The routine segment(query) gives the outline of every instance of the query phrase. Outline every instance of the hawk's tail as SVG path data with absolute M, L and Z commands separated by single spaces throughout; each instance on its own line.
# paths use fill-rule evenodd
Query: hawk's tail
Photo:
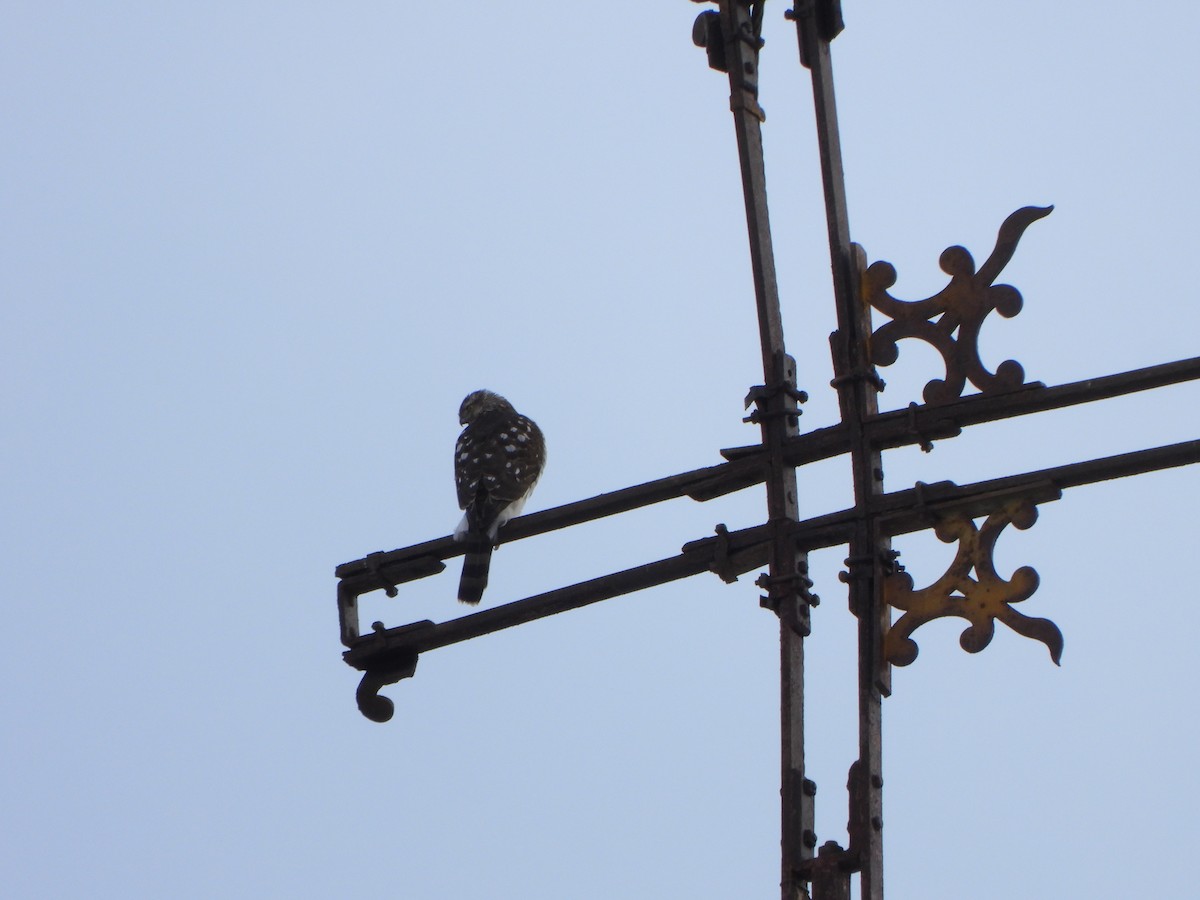
M 464 562 L 458 592 L 459 601 L 473 605 L 478 604 L 487 585 L 493 545 L 486 535 L 476 537 L 472 536 L 468 538 L 468 544 L 464 554 Z

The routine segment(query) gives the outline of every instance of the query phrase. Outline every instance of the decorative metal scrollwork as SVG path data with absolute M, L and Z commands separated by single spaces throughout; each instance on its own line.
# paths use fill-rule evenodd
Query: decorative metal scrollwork
M 1011 390 L 1024 385 L 1024 368 L 1012 359 L 1002 362 L 994 373 L 988 371 L 979 356 L 978 339 L 983 320 L 994 310 L 1007 319 L 1016 315 L 1022 307 L 1022 296 L 1013 286 L 992 283 L 1012 257 L 1025 228 L 1054 210 L 1050 207 L 1025 207 L 1009 215 L 999 230 L 995 249 L 977 272 L 972 255 L 962 246 L 950 246 L 940 255 L 939 266 L 952 277 L 950 283 L 933 297 L 918 301 L 900 301 L 887 292 L 896 281 L 896 270 L 889 262 L 877 261 L 861 272 L 861 289 L 864 302 L 892 319 L 875 331 L 872 337 L 873 362 L 881 367 L 893 364 L 898 358 L 897 342 L 907 337 L 926 341 L 938 350 L 945 362 L 946 378 L 930 380 L 922 393 L 927 404 L 951 402 L 961 396 L 967 380 L 985 394 Z
M 1064 638 L 1057 626 L 1048 619 L 1031 618 L 1015 610 L 1011 605 L 1025 600 L 1036 591 L 1039 581 L 1036 571 L 1026 565 L 1018 569 L 1009 580 L 1002 579 L 995 571 L 993 552 L 998 535 L 1009 523 L 1022 530 L 1031 527 L 1037 519 L 1036 507 L 1029 500 L 1017 499 L 1008 502 L 977 528 L 973 520 L 965 516 L 948 517 L 938 523 L 934 531 L 943 542 L 959 541 L 956 557 L 944 575 L 933 584 L 920 590 L 914 590 L 912 577 L 901 570 L 885 577 L 883 588 L 885 602 L 904 612 L 887 632 L 884 641 L 885 660 L 900 666 L 908 665 L 916 659 L 919 649 L 910 635 L 924 623 L 946 616 L 960 616 L 972 624 L 960 635 L 960 646 L 969 653 L 979 652 L 990 643 L 994 634 L 994 621 L 999 620 L 1021 635 L 1041 641 L 1046 645 L 1055 664 L 1060 664 Z M 973 568 L 977 576 L 973 579 L 969 574 Z
M 356 693 L 356 702 L 363 715 L 374 722 L 383 723 L 389 721 L 394 713 L 394 702 L 378 693 L 384 687 L 414 675 L 419 656 L 414 652 L 402 652 L 393 656 L 384 663 L 375 665 L 365 670 Z

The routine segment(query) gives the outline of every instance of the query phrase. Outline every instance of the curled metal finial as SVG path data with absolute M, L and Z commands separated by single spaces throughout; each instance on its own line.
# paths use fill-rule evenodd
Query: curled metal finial
M 1004 360 L 992 374 L 979 357 L 978 339 L 983 320 L 994 310 L 1006 319 L 1017 315 L 1024 301 L 1014 286 L 992 283 L 1012 257 L 1024 230 L 1035 221 L 1050 214 L 1052 207 L 1024 207 L 1011 214 L 1000 227 L 994 251 L 977 271 L 973 257 L 963 246 L 951 246 L 942 253 L 938 264 L 951 278 L 949 285 L 932 297 L 918 301 L 901 301 L 887 292 L 896 281 L 896 269 L 889 263 L 877 260 L 860 274 L 863 301 L 893 320 L 876 329 L 872 337 L 873 364 L 887 367 L 898 359 L 898 341 L 907 338 L 922 339 L 940 351 L 946 365 L 946 378 L 928 381 L 922 394 L 928 404 L 949 402 L 960 397 L 968 380 L 984 394 L 1006 391 L 1023 386 L 1025 372 L 1016 360 Z
M 356 701 L 359 709 L 366 718 L 378 723 L 388 722 L 394 714 L 394 704 L 390 699 L 379 694 L 381 688 L 414 675 L 419 655 L 414 652 L 406 652 L 398 655 L 383 665 L 371 666 L 365 670 L 356 693 Z
M 967 652 L 978 653 L 992 641 L 995 620 L 999 620 L 1021 635 L 1041 641 L 1046 645 L 1055 664 L 1060 664 L 1064 638 L 1057 626 L 1048 619 L 1031 618 L 1013 609 L 1012 604 L 1025 600 L 1036 591 L 1039 581 L 1036 571 L 1027 565 L 1017 569 L 1010 580 L 1002 579 L 995 571 L 993 552 L 998 535 L 1009 523 L 1022 530 L 1031 527 L 1037 518 L 1036 506 L 1028 500 L 1014 499 L 988 517 L 979 528 L 967 515 L 944 518 L 935 528 L 935 533 L 944 542 L 958 541 L 956 557 L 942 577 L 926 588 L 914 590 L 912 577 L 905 571 L 894 572 L 884 579 L 884 601 L 904 613 L 885 634 L 884 655 L 886 660 L 898 666 L 908 665 L 917 658 L 918 648 L 910 635 L 924 623 L 946 616 L 966 618 L 972 624 L 960 635 L 960 644 Z M 969 577 L 973 568 L 976 578 Z

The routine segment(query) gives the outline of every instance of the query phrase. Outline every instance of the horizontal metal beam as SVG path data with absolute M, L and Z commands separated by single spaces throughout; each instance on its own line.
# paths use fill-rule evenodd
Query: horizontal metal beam
M 1068 488 L 1170 468 L 1200 463 L 1200 439 L 983 481 L 961 486 L 949 481 L 928 484 L 918 483 L 914 488 L 887 493 L 872 504 L 871 513 L 879 517 L 882 530 L 891 537 L 929 528 L 945 515 L 982 516 L 1010 498 L 1023 497 L 1037 503 L 1049 502 L 1060 498 L 1062 491 Z M 853 508 L 807 520 L 799 524 L 797 539 L 802 548 L 811 550 L 836 545 L 827 539 L 841 527 L 846 527 L 857 513 Z
M 766 470 L 765 456 L 761 452 L 756 456 L 681 473 L 513 519 L 500 532 L 499 543 L 507 543 L 676 498 L 695 495 L 695 499 L 707 499 L 764 482 Z M 359 593 L 391 586 L 431 574 L 429 560 L 445 560 L 462 554 L 462 544 L 447 536 L 396 550 L 374 553 L 364 558 L 339 565 L 334 573 Z
M 937 405 L 915 405 L 874 416 L 867 424 L 869 437 L 878 447 L 886 449 L 956 436 L 963 427 L 1063 408 L 1193 380 L 1200 379 L 1200 357 L 1198 357 L 1052 387 L 1033 385 L 1009 393 L 972 395 L 954 402 Z
M 678 555 L 460 617 L 440 624 L 425 621 L 361 636 L 343 656 L 355 668 L 366 669 L 392 653 L 420 653 L 573 609 L 711 570 L 728 579 L 765 566 L 773 525 L 763 524 L 686 543 Z M 947 514 L 981 516 L 1004 501 L 1018 495 L 1039 503 L 1056 500 L 1066 488 L 1200 462 L 1200 440 L 1196 440 L 964 485 L 942 482 L 885 494 L 872 506 L 885 533 L 892 536 L 923 530 Z M 791 530 L 800 550 L 814 550 L 846 542 L 857 513 L 852 508 L 794 523 L 779 523 Z
M 1200 357 L 1196 357 L 1052 387 L 1036 383 L 1003 394 L 975 394 L 944 404 L 911 404 L 906 408 L 875 414 L 864 421 L 871 444 L 883 450 L 957 436 L 963 427 L 1052 410 L 1200 379 Z M 845 425 L 839 424 L 809 432 L 792 439 L 787 446 L 788 462 L 797 466 L 849 452 Z M 725 459 L 738 460 L 752 457 L 762 450 L 757 444 L 721 450 Z
M 1032 386 L 1002 395 L 973 395 L 949 404 L 914 406 L 873 416 L 865 423 L 871 444 L 887 449 L 956 436 L 966 426 L 1075 405 L 1200 378 L 1200 357 L 1054 387 Z M 764 482 L 766 475 L 766 456 L 761 444 L 721 451 L 731 461 L 659 479 L 514 519 L 501 531 L 500 542 L 506 543 L 684 496 L 703 501 Z M 399 549 L 375 554 L 337 566 L 335 573 L 353 595 L 386 588 L 442 571 L 438 561 L 461 555 L 463 546 L 448 536 Z M 849 452 L 849 441 L 845 426 L 838 424 L 789 439 L 784 449 L 788 465 L 799 466 Z
M 624 594 L 638 591 L 711 570 L 730 582 L 738 575 L 761 568 L 766 565 L 771 534 L 769 525 L 759 525 L 733 532 L 726 532 L 686 544 L 678 555 L 459 617 L 440 624 L 422 622 L 384 630 L 363 636 L 343 655 L 348 664 L 363 669 L 382 651 L 422 652 L 470 639 Z M 839 522 L 825 536 L 828 545 L 835 545 L 842 534 L 842 526 Z

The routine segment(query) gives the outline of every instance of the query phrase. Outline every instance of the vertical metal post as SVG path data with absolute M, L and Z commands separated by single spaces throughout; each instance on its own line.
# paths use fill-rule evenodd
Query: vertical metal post
M 878 412 L 877 393 L 883 387 L 870 358 L 871 317 L 869 307 L 858 298 L 858 261 L 850 237 L 829 43 L 843 28 L 838 0 L 798 0 L 794 11 L 802 63 L 811 70 L 839 330 L 830 337 L 842 418 L 850 431 L 855 502 L 858 513 L 847 559 L 850 606 L 858 621 L 859 757 L 849 772 L 849 863 L 861 873 L 861 900 L 883 900 L 882 834 L 881 700 L 890 690 L 890 674 L 882 656 L 882 638 L 889 616 L 881 595 L 885 567 L 891 564 L 890 539 L 880 534 L 873 513 L 874 500 L 884 492 L 881 453 L 866 440 L 862 422 Z
M 800 871 L 804 860 L 811 857 L 815 839 L 813 831 L 813 786 L 804 777 L 804 722 L 803 639 L 809 628 L 807 557 L 796 549 L 791 525 L 799 519 L 795 469 L 785 462 L 785 441 L 798 433 L 796 403 L 803 396 L 796 388 L 795 361 L 786 355 L 767 207 L 761 133 L 763 113 L 758 103 L 758 53 L 761 43 L 762 2 L 750 3 L 745 0 L 720 0 L 719 28 L 708 31 L 710 64 L 728 71 L 742 177 L 763 361 L 764 384 L 748 397 L 758 405 L 751 419 L 760 423 L 763 445 L 768 448 L 769 474 L 766 481 L 769 521 L 775 529 L 770 555 L 769 575 L 759 583 L 768 590 L 763 603 L 778 613 L 780 621 L 781 687 L 781 897 L 785 900 L 801 897 Z M 721 52 L 714 55 L 713 40 L 719 37 Z

